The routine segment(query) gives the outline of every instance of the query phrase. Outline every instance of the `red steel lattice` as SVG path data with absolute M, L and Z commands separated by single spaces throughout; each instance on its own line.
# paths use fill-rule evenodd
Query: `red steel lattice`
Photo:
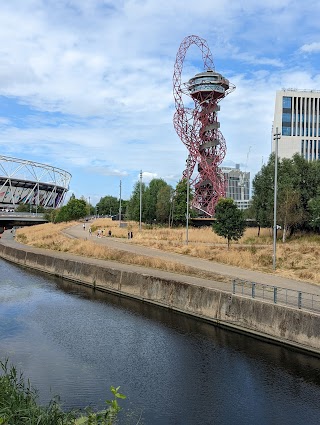
M 226 142 L 219 129 L 220 124 L 217 119 L 217 113 L 219 109 L 218 102 L 235 89 L 235 86 L 220 74 L 215 71 L 212 54 L 205 40 L 195 35 L 190 35 L 183 40 L 178 51 L 174 68 L 173 83 L 173 91 L 176 109 L 173 120 L 175 129 L 179 137 L 187 148 L 189 152 L 188 160 L 182 178 L 190 178 L 190 185 L 193 189 L 194 195 L 192 203 L 194 207 L 210 216 L 214 215 L 215 207 L 220 197 L 225 196 L 226 186 L 222 173 L 219 167 L 226 155 Z M 192 78 L 186 83 L 181 82 L 183 65 L 187 51 L 191 45 L 195 45 L 200 49 L 202 56 L 204 71 Z M 183 101 L 184 95 L 190 96 L 193 100 L 194 104 L 192 108 L 185 107 Z M 193 174 L 196 164 L 198 164 L 198 174 L 193 178 Z

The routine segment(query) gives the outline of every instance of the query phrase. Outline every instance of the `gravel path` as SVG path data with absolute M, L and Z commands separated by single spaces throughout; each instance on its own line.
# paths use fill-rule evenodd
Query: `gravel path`
M 135 244 L 134 239 L 130 240 L 111 237 L 104 237 L 98 238 L 95 236 L 89 236 L 88 229 L 84 230 L 81 223 L 64 231 L 69 236 L 80 239 L 90 239 L 92 242 L 103 245 L 108 247 L 133 253 L 178 263 L 202 270 L 230 277 L 243 279 L 258 283 L 266 284 L 305 292 L 320 295 L 320 285 L 307 282 L 282 277 L 276 274 L 271 274 L 254 271 L 219 263 L 213 261 L 205 260 L 193 257 L 164 251 Z

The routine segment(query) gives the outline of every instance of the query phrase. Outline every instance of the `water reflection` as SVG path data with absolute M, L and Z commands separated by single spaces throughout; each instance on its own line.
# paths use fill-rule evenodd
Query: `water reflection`
M 92 288 L 79 286 L 64 280 L 60 280 L 56 283 L 60 289 L 67 293 L 76 295 L 86 299 L 94 300 L 100 302 L 104 302 L 117 307 L 162 324 L 164 327 L 168 327 L 183 335 L 191 335 L 195 338 L 200 336 L 212 341 L 218 346 L 236 352 L 239 356 L 242 352 L 245 356 L 249 356 L 253 359 L 265 362 L 271 366 L 275 364 L 279 367 L 283 368 L 288 372 L 296 375 L 300 373 L 300 377 L 316 384 L 320 384 L 320 377 L 319 358 L 315 356 L 306 354 L 291 348 L 262 341 L 248 335 L 244 336 L 243 334 L 220 328 L 204 321 L 200 321 L 188 316 L 174 312 L 170 310 L 132 299 L 94 290 Z

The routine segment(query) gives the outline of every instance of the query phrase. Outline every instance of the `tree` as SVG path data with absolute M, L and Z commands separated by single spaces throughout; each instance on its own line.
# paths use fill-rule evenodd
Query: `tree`
M 30 212 L 31 210 L 31 206 L 28 204 L 19 204 L 15 209 L 16 212 Z
M 246 223 L 244 219 L 242 211 L 238 209 L 236 205 L 232 199 L 226 198 L 221 198 L 216 205 L 215 216 L 214 215 L 215 220 L 212 225 L 213 231 L 217 234 L 227 239 L 228 250 L 230 245 L 230 241 L 234 240 L 236 241 L 242 237 L 246 227 Z
M 173 189 L 170 185 L 166 185 L 159 190 L 157 198 L 156 209 L 156 219 L 158 223 L 165 223 L 169 221 L 171 207 L 171 203 L 173 194 Z
M 183 179 L 178 182 L 175 190 L 173 198 L 173 223 L 177 225 L 183 225 L 186 223 L 187 203 L 187 179 Z M 189 198 L 190 206 L 193 198 L 193 196 L 190 186 L 189 188 Z M 189 214 L 192 216 L 196 215 L 194 211 L 189 209 Z
M 261 171 L 257 173 L 257 174 L 253 180 L 253 191 L 252 204 L 251 208 L 255 218 L 259 226 L 272 226 L 273 215 L 274 193 L 274 166 L 275 158 L 274 154 L 271 154 L 268 163 L 265 165 L 263 165 Z
M 301 206 L 301 195 L 299 190 L 299 186 L 295 184 L 295 168 L 293 160 L 284 158 L 279 165 L 279 169 L 277 207 L 277 222 L 281 225 L 283 232 L 283 242 L 287 241 L 286 240 L 287 233 L 291 234 L 295 225 L 303 223 L 303 209 Z
M 100 215 L 115 215 L 119 213 L 119 199 L 113 196 L 106 196 L 102 198 L 100 198 L 100 201 L 95 205 L 98 209 Z
M 289 159 L 284 159 L 278 161 L 278 177 L 277 206 L 277 224 L 280 224 L 283 229 L 283 238 L 285 242 L 287 232 L 291 235 L 295 228 L 304 228 L 308 227 L 308 204 L 309 200 L 316 196 L 317 190 L 320 184 L 320 166 L 319 161 L 315 161 L 309 162 L 298 154 Z M 253 191 L 252 210 L 257 221 L 262 226 L 272 226 L 274 211 L 274 165 L 275 159 L 274 154 L 271 154 L 268 163 L 262 167 L 261 171 L 257 174 L 253 181 Z
M 87 205 L 85 200 L 81 199 L 76 199 L 75 197 L 71 197 L 66 206 L 63 206 L 59 211 L 56 217 L 56 222 L 60 222 L 67 221 L 77 220 L 86 216 L 87 214 Z
M 135 184 L 133 192 L 127 204 L 126 211 L 126 215 L 129 220 L 140 221 L 140 183 L 139 181 Z M 141 183 L 142 201 L 142 219 L 144 222 L 145 216 L 143 215 L 145 210 L 144 207 L 144 195 L 146 188 L 145 183 Z
M 146 222 L 152 223 L 156 220 L 157 212 L 157 205 L 159 193 L 162 189 L 168 186 L 164 180 L 160 179 L 152 179 L 149 184 L 145 191 L 144 196 L 144 216 Z
M 309 224 L 311 228 L 318 232 L 320 231 L 320 194 L 318 194 L 318 196 L 314 198 L 313 198 L 308 202 L 309 218 Z

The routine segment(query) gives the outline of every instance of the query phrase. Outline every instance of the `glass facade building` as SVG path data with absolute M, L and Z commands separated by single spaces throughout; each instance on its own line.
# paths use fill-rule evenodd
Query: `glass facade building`
M 286 89 L 276 92 L 275 109 L 273 127 L 273 135 L 277 128 L 281 136 L 278 142 L 278 153 L 280 158 L 291 158 L 295 153 L 299 153 L 305 158 L 310 161 L 320 159 L 320 90 L 309 90 Z M 272 145 L 272 151 L 275 151 L 275 145 L 273 140 Z

